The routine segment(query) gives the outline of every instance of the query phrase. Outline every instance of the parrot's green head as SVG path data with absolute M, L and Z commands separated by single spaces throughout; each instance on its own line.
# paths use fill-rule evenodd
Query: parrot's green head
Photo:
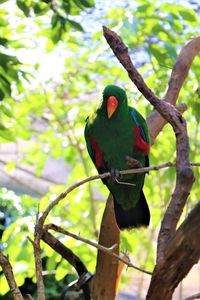
M 106 109 L 108 119 L 109 119 L 118 113 L 128 108 L 127 102 L 127 98 L 126 93 L 123 89 L 117 86 L 113 85 L 107 85 L 103 92 L 103 100 L 102 107 L 105 111 Z

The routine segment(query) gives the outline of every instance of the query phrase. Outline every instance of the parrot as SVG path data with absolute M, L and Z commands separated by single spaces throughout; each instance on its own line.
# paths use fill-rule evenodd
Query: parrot
M 95 166 L 99 174 L 106 172 L 110 172 L 111 176 L 102 180 L 112 194 L 114 201 L 114 207 L 116 222 L 120 230 L 136 228 L 143 226 L 148 226 L 150 221 L 150 212 L 143 190 L 144 181 L 145 177 L 145 173 L 139 173 L 124 175 L 120 175 L 119 170 L 127 170 L 131 168 L 148 167 L 149 165 L 150 139 L 147 124 L 142 115 L 134 108 L 129 106 L 125 90 L 118 86 L 111 84 L 104 88 L 102 100 L 94 113 L 87 117 L 84 134 L 87 148 L 89 155 Z

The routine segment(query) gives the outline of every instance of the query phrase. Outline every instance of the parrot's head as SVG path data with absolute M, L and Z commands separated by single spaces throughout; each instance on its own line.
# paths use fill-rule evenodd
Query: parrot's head
M 127 99 L 126 92 L 121 88 L 117 86 L 113 85 L 107 85 L 103 92 L 103 107 L 106 111 L 108 119 L 109 119 L 114 115 L 115 115 L 117 111 L 120 112 L 122 108 L 127 108 Z

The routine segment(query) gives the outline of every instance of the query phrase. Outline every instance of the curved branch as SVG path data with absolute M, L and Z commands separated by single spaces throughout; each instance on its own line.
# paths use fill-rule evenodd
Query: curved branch
M 141 76 L 133 64 L 129 55 L 127 46 L 123 43 L 122 39 L 113 31 L 104 26 L 103 29 L 105 38 L 113 51 L 115 55 L 126 70 L 130 78 L 143 95 L 154 107 L 162 116 L 166 121 L 170 123 L 176 136 L 176 149 L 177 157 L 176 161 L 177 171 L 177 175 L 176 186 L 163 220 L 161 226 L 158 239 L 157 258 L 157 262 L 164 260 L 164 250 L 168 240 L 172 237 L 175 232 L 178 220 L 179 220 L 184 206 L 194 181 L 194 177 L 189 162 L 189 147 L 186 123 L 181 115 L 172 104 L 165 101 L 161 101 L 158 97 L 156 97 L 150 88 L 146 84 Z M 169 84 L 168 95 L 174 86 L 174 80 L 173 78 Z M 181 70 L 189 70 L 184 66 Z M 183 79 L 180 83 L 180 88 L 182 87 Z M 184 79 L 187 75 L 186 71 Z M 178 98 L 178 93 L 176 93 L 176 94 Z
M 59 195 L 56 199 L 52 201 L 43 213 L 38 222 L 39 227 L 42 228 L 47 217 L 51 210 L 62 200 L 71 192 L 78 187 L 88 182 L 101 179 L 107 178 L 111 176 L 111 172 L 105 172 L 105 173 L 88 177 L 72 185 Z M 133 174 L 144 173 L 152 171 L 156 171 L 162 169 L 170 167 L 176 167 L 178 163 L 174 162 L 168 162 L 159 165 L 134 169 L 123 170 L 119 171 L 120 176 L 121 175 L 128 175 Z M 200 166 L 200 163 L 196 162 L 192 162 L 188 165 L 195 166 Z
M 179 95 L 180 90 L 188 74 L 188 72 L 194 58 L 200 50 L 200 37 L 196 37 L 189 41 L 182 49 L 173 68 L 170 79 L 168 84 L 168 88 L 164 97 L 165 101 L 170 103 L 175 106 Z M 162 129 L 165 124 L 165 122 L 161 115 L 155 110 L 151 114 L 148 118 L 148 125 L 152 142 L 153 143 L 155 138 Z M 180 104 L 176 107 L 180 112 L 184 112 L 186 108 L 180 109 Z
M 195 57 L 200 51 L 200 36 L 190 40 L 182 49 L 173 68 L 170 80 L 168 84 L 168 88 L 166 93 L 164 97 L 164 100 L 171 103 L 171 104 L 175 105 L 177 99 L 181 88 L 188 74 L 188 72 Z
M 173 69 L 166 94 L 163 101 L 156 97 L 146 84 L 143 79 L 134 66 L 129 56 L 128 49 L 121 39 L 116 33 L 105 27 L 103 27 L 104 35 L 108 43 L 116 56 L 126 70 L 130 78 L 135 84 L 138 89 L 143 95 L 154 107 L 158 111 L 152 113 L 148 120 L 148 123 L 150 131 L 151 141 L 153 142 L 156 136 L 165 124 L 163 120 L 156 130 L 154 126 L 160 121 L 161 116 L 172 125 L 176 139 L 176 186 L 163 220 L 161 226 L 158 238 L 157 257 L 156 267 L 153 273 L 148 294 L 148 299 L 158 299 L 162 298 L 167 300 L 171 298 L 173 291 L 174 284 L 171 280 L 170 288 L 165 281 L 165 276 L 169 276 L 178 272 L 168 272 L 169 264 L 173 263 L 172 261 L 168 261 L 167 268 L 162 267 L 165 265 L 168 258 L 165 251 L 167 248 L 170 240 L 174 236 L 176 236 L 176 227 L 179 220 L 186 201 L 195 179 L 189 163 L 189 146 L 186 123 L 180 114 L 174 106 L 177 100 L 179 93 L 195 55 L 200 51 L 200 37 L 195 38 L 185 45 L 182 50 Z M 163 283 L 160 289 L 157 288 L 156 279 Z M 191 260 L 188 264 L 187 272 L 191 267 L 193 263 Z M 181 281 L 181 276 L 178 276 L 178 280 Z M 154 129 L 153 136 L 152 134 L 153 128 Z M 168 295 L 166 291 L 170 291 Z

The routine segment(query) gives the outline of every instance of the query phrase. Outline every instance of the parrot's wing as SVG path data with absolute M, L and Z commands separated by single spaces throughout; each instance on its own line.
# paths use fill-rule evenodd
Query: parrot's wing
M 135 123 L 138 127 L 140 130 L 140 132 L 141 136 L 146 143 L 150 144 L 150 140 L 149 136 L 148 129 L 145 119 L 143 117 L 136 109 L 132 108 L 131 109 L 131 115 Z
M 91 158 L 99 173 L 102 173 L 106 171 L 104 167 L 104 162 L 103 153 L 94 137 L 92 135 L 91 128 L 89 124 L 87 122 L 85 129 L 85 138 L 87 146 L 88 152 Z
M 86 120 L 87 123 L 86 124 L 84 134 L 87 147 L 88 152 L 94 164 L 95 162 L 95 154 L 92 148 L 91 142 L 90 141 L 90 137 L 91 133 L 90 132 L 90 128 L 87 121 L 89 120 L 89 116 Z
M 132 108 L 130 108 L 130 113 L 134 122 L 134 128 L 135 138 L 134 145 L 135 149 L 141 152 L 145 157 L 145 166 L 149 166 L 149 160 L 148 156 L 150 149 L 150 140 L 149 136 L 148 129 L 145 119 L 142 116 L 136 109 Z

